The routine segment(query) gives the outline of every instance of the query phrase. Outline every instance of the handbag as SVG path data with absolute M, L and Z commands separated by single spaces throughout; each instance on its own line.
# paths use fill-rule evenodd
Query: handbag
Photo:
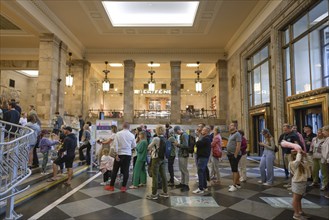
M 49 151 L 50 159 L 54 161 L 55 160 L 58 158 L 58 152 L 55 150 L 51 150 Z
M 111 157 L 115 158 L 117 155 L 114 148 L 112 147 L 111 146 L 109 153 L 110 157 Z

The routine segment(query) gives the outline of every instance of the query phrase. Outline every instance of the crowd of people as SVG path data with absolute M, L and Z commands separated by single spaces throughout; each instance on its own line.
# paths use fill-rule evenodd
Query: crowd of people
M 221 184 L 220 163 L 223 157 L 222 140 L 220 128 L 206 125 L 201 122 L 193 135 L 184 130 L 178 125 L 172 127 L 168 124 L 164 125 L 156 125 L 153 137 L 145 124 L 135 129 L 131 130 L 129 123 L 124 122 L 120 131 L 115 125 L 110 126 L 112 133 L 109 139 L 101 141 L 102 148 L 97 156 L 103 178 L 104 190 L 114 191 L 119 169 L 122 176 L 120 191 L 125 192 L 128 184 L 130 163 L 133 162 L 132 184 L 128 187 L 132 190 L 137 190 L 147 184 L 147 174 L 152 178 L 152 190 L 146 199 L 156 200 L 160 197 L 169 197 L 168 187 L 173 187 L 185 192 L 190 191 L 190 175 L 188 167 L 189 159 L 192 155 L 197 170 L 198 187 L 191 192 L 195 194 L 202 194 L 208 191 L 208 181 L 212 184 Z M 261 177 L 259 183 L 265 186 L 272 186 L 275 180 L 274 167 L 277 152 L 282 152 L 284 170 L 288 182 L 284 187 L 293 192 L 294 219 L 303 219 L 307 217 L 303 211 L 301 205 L 302 196 L 306 191 L 306 187 L 319 187 L 325 197 L 329 199 L 328 188 L 329 142 L 329 125 L 317 130 L 317 134 L 313 134 L 313 128 L 309 125 L 304 125 L 302 134 L 297 131 L 297 125 L 283 124 L 282 128 L 283 132 L 276 143 L 269 129 L 264 129 L 260 132 L 264 137 L 263 141 L 258 143 L 262 148 L 262 154 L 259 167 Z M 69 126 L 65 126 L 62 117 L 57 112 L 52 134 L 46 130 L 41 130 L 41 124 L 33 105 L 28 113 L 22 112 L 15 100 L 11 100 L 6 108 L 2 108 L 0 115 L 4 121 L 28 127 L 35 131 L 29 138 L 28 148 L 29 152 L 28 167 L 39 166 L 38 162 L 34 163 L 37 147 L 43 155 L 42 174 L 46 174 L 46 168 L 49 156 L 53 161 L 53 177 L 47 181 L 57 181 L 58 167 L 62 170 L 64 165 L 68 172 L 68 178 L 65 184 L 70 186 L 73 173 L 72 167 L 77 146 L 77 137 Z M 242 130 L 238 130 L 237 122 L 233 121 L 229 126 L 229 135 L 226 147 L 226 155 L 230 165 L 232 174 L 232 183 L 227 191 L 233 192 L 242 188 L 241 182 L 247 181 L 247 169 L 246 165 L 247 155 L 247 141 Z M 93 162 L 90 156 L 91 147 L 90 122 L 85 123 L 81 118 L 80 123 L 81 132 L 79 154 L 79 160 L 86 160 L 87 166 Z M 175 184 L 174 165 L 177 156 L 180 175 L 180 182 Z M 165 166 L 168 166 L 168 179 Z M 9 132 L 15 132 L 11 126 Z M 162 189 L 162 193 L 158 193 L 158 189 Z M 54 150 L 56 155 L 52 156 Z

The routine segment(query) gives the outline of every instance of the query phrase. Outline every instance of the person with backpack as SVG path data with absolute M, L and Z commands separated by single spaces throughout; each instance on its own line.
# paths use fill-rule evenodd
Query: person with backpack
M 262 134 L 264 137 L 264 142 L 258 144 L 263 147 L 264 147 L 264 149 L 262 157 L 260 163 L 260 168 L 261 180 L 257 182 L 261 183 L 266 186 L 271 186 L 273 185 L 274 177 L 274 172 L 275 148 L 275 144 L 274 139 L 267 128 L 262 130 Z
M 189 191 L 189 174 L 188 167 L 189 147 L 189 135 L 185 132 L 183 132 L 180 126 L 175 126 L 174 128 L 174 132 L 178 135 L 180 135 L 179 139 L 173 144 L 178 148 L 178 154 L 179 168 L 181 172 L 181 183 L 175 186 L 175 188 L 180 188 L 181 192 Z
M 241 149 L 240 147 L 241 155 L 241 159 L 240 159 L 238 167 L 239 167 L 240 182 L 245 182 L 247 179 L 246 173 L 247 173 L 246 167 L 247 161 L 247 140 L 244 135 L 244 131 L 242 130 L 238 130 L 238 131 L 240 134 L 242 139 L 241 142 Z
M 152 178 L 152 193 L 146 196 L 147 199 L 156 200 L 159 196 L 162 197 L 169 198 L 168 189 L 166 176 L 165 169 L 165 161 L 166 143 L 166 139 L 164 138 L 165 130 L 164 126 L 160 125 L 158 125 L 155 130 L 157 136 L 153 138 L 151 143 L 148 145 L 148 149 L 151 153 L 152 163 L 151 162 Z M 158 175 L 159 173 L 162 179 L 162 188 L 163 192 L 158 195 L 157 191 L 158 187 Z

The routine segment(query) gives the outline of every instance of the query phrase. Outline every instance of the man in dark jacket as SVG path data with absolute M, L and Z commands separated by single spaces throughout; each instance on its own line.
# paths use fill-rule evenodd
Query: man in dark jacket
M 10 102 L 12 103 L 9 103 L 9 110 L 4 113 L 3 118 L 4 121 L 8 122 L 19 125 L 20 116 L 19 112 L 15 109 L 16 105 L 14 102 Z M 5 128 L 8 131 L 12 133 L 11 136 L 12 137 L 14 137 L 13 133 L 15 133 L 17 129 L 17 127 L 16 126 L 6 125 Z
M 75 157 L 75 150 L 77 146 L 77 137 L 72 132 L 72 128 L 68 126 L 63 128 L 63 131 L 66 136 L 65 137 L 63 143 L 63 147 L 59 150 L 59 154 L 60 156 L 54 161 L 53 166 L 53 177 L 48 181 L 55 181 L 58 169 L 57 166 L 62 165 L 60 164 L 65 163 L 65 167 L 67 168 L 68 174 L 68 179 L 64 184 L 68 186 L 71 185 L 71 181 L 73 174 L 73 167 L 72 169 L 74 159 Z
M 207 185 L 207 177 L 206 170 L 211 151 L 211 143 L 212 141 L 210 135 L 209 135 L 211 130 L 209 126 L 207 126 L 202 129 L 201 133 L 203 137 L 196 142 L 197 151 L 196 156 L 197 154 L 197 163 L 198 173 L 199 185 L 198 189 L 194 190 L 193 193 L 197 194 L 201 194 L 208 190 Z

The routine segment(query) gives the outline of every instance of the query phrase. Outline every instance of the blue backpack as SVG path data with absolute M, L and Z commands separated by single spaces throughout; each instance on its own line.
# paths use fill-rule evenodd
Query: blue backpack
M 162 159 L 167 158 L 171 157 L 170 156 L 172 146 L 170 141 L 168 141 L 165 137 L 161 136 L 159 137 L 160 139 L 160 145 L 158 151 L 158 158 Z

